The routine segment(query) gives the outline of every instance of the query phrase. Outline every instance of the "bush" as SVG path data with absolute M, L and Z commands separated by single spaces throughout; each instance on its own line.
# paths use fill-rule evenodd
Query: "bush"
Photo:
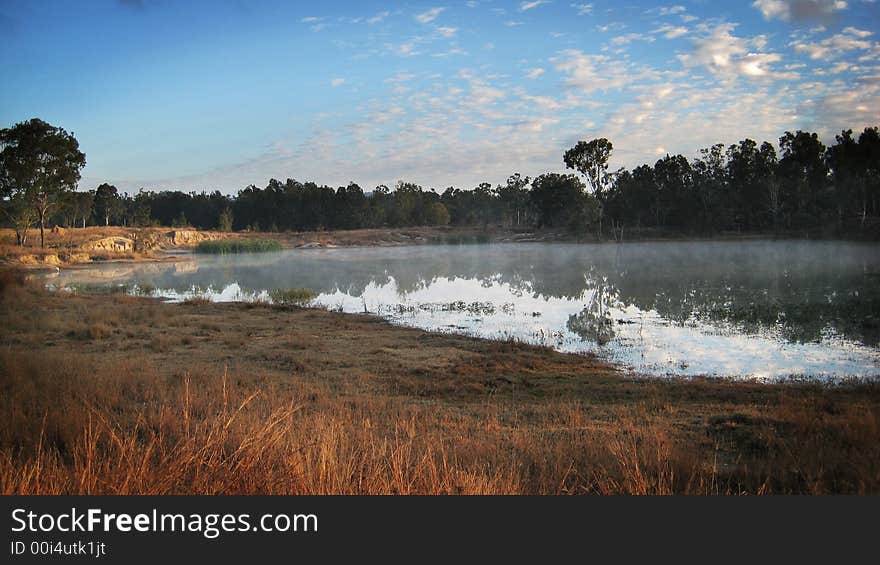
M 195 250 L 196 253 L 207 254 L 224 254 L 247 253 L 272 252 L 280 251 L 283 249 L 279 242 L 273 240 L 253 239 L 238 239 L 234 240 L 205 241 L 198 244 Z

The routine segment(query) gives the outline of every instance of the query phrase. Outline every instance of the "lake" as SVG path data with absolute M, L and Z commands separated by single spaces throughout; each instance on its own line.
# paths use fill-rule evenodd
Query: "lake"
M 215 256 L 193 255 L 191 262 L 95 265 L 58 272 L 48 281 L 57 288 L 125 285 L 128 290 L 179 300 L 201 294 L 218 301 L 267 299 L 270 289 L 306 287 L 317 293 L 317 305 L 348 312 L 377 314 L 395 323 L 431 330 L 530 342 L 569 352 L 594 352 L 639 373 L 660 376 L 711 376 L 773 380 L 796 378 L 833 380 L 880 377 L 880 254 L 875 244 L 803 241 L 733 241 L 725 242 L 663 242 L 608 244 L 527 243 L 295 250 L 264 254 Z

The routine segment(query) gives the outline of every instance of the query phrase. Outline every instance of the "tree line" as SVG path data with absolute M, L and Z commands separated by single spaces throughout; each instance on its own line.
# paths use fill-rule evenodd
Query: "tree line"
M 0 131 L 0 192 L 5 222 L 16 230 L 18 244 L 26 244 L 28 228 L 39 225 L 42 244 L 45 225 L 80 227 L 96 225 L 191 227 L 222 230 L 293 231 L 421 226 L 466 226 L 561 229 L 578 236 L 622 239 L 626 230 L 658 229 L 705 236 L 722 231 L 800 231 L 827 235 L 855 233 L 880 215 L 880 136 L 875 126 L 856 135 L 850 130 L 841 132 L 827 148 L 815 132 L 787 132 L 778 140 L 779 153 L 773 144 L 746 139 L 729 146 L 718 144 L 701 150 L 695 159 L 669 154 L 653 163 L 629 169 L 609 170 L 614 145 L 605 138 L 579 142 L 562 156 L 570 174 L 548 173 L 532 178 L 515 173 L 502 186 L 483 183 L 471 189 L 450 187 L 440 192 L 401 180 L 392 188 L 381 184 L 368 193 L 355 183 L 335 188 L 310 182 L 270 180 L 264 188 L 250 185 L 231 197 L 220 192 L 140 191 L 130 195 L 105 182 L 90 191 L 75 191 L 85 159 L 73 134 L 35 118 Z

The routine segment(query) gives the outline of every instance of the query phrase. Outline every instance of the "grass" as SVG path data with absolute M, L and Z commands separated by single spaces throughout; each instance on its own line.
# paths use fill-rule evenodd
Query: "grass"
M 269 292 L 269 296 L 274 304 L 289 306 L 305 306 L 312 302 L 316 296 L 314 292 L 307 288 L 292 288 L 290 289 L 275 289 Z
M 233 239 L 229 240 L 202 241 L 196 247 L 194 252 L 204 254 L 224 254 L 247 253 L 274 252 L 284 249 L 278 241 L 262 239 Z
M 205 303 L 169 304 L 145 297 L 48 294 L 14 274 L 0 273 L 0 484 L 0 493 L 219 494 L 435 493 L 666 494 L 879 493 L 880 483 L 880 388 L 875 384 L 834 387 L 704 381 L 636 380 L 593 358 L 512 342 L 486 341 L 392 326 L 375 318 L 309 309 L 279 309 L 266 305 Z

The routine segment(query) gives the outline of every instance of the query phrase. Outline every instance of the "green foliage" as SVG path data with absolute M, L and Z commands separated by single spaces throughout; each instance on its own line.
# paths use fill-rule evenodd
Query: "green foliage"
M 549 173 L 537 177 L 533 182 L 531 197 L 537 213 L 537 222 L 539 227 L 563 228 L 580 223 L 587 196 L 584 190 L 584 184 L 574 175 L 570 174 L 566 175 L 554 173 Z
M 608 164 L 613 148 L 613 144 L 604 138 L 588 141 L 580 141 L 564 154 L 564 162 L 567 168 L 573 169 L 581 173 L 587 180 L 594 194 L 601 195 L 609 185 Z
M 227 207 L 220 214 L 218 221 L 218 230 L 224 232 L 231 232 L 233 224 L 233 216 L 231 208 Z
M 449 224 L 450 220 L 450 216 L 446 207 L 441 202 L 436 202 L 431 204 L 428 208 L 426 219 L 428 225 L 435 226 L 444 226 Z
M 195 250 L 196 253 L 207 254 L 229 254 L 246 253 L 277 252 L 283 249 L 280 243 L 274 240 L 254 239 L 231 239 L 229 240 L 205 241 L 198 244 Z
M 314 300 L 316 296 L 314 292 L 307 288 L 291 288 L 289 289 L 276 289 L 271 291 L 269 295 L 273 303 L 278 305 L 293 306 L 303 306 L 307 305 Z
M 94 199 L 94 209 L 96 217 L 102 225 L 108 226 L 112 223 L 118 223 L 119 217 L 124 209 L 123 203 L 115 186 L 104 183 L 96 187 Z
M 585 184 L 574 175 L 542 175 L 532 181 L 517 172 L 497 187 L 485 182 L 471 188 L 447 187 L 442 193 L 400 180 L 392 190 L 382 184 L 368 194 L 354 182 L 335 188 L 310 182 L 271 179 L 264 188 L 250 185 L 231 197 L 218 192 L 140 191 L 133 197 L 104 182 L 92 192 L 72 192 L 86 159 L 71 134 L 36 119 L 0 131 L 0 197 L 7 225 L 15 227 L 23 243 L 29 228 L 52 221 L 67 226 L 105 225 L 194 227 L 199 229 L 293 231 L 422 226 L 498 226 L 564 229 L 581 236 L 593 230 L 602 239 L 604 223 L 616 238 L 644 228 L 702 234 L 735 231 L 875 237 L 880 221 L 880 130 L 868 127 L 858 136 L 848 129 L 836 137 L 836 144 L 826 147 L 815 132 L 786 132 L 775 144 L 747 139 L 726 147 L 720 143 L 702 150 L 696 160 L 673 154 L 630 170 L 608 170 L 614 145 L 605 138 L 581 141 L 563 154 L 565 165 L 581 174 Z M 49 169 L 37 172 L 36 162 L 49 161 Z
M 58 208 L 66 193 L 73 190 L 80 179 L 80 173 L 85 164 L 85 154 L 80 151 L 78 142 L 74 136 L 62 128 L 51 125 L 35 118 L 0 130 L 0 197 L 20 199 L 19 205 L 32 208 L 39 222 L 41 237 L 41 246 L 45 246 L 44 229 L 51 211 Z

